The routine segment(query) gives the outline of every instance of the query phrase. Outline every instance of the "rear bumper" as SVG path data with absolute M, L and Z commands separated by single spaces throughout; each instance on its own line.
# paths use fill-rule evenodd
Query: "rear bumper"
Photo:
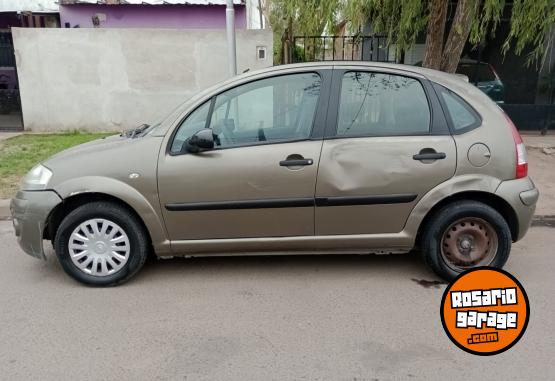
M 496 194 L 501 197 L 511 205 L 516 214 L 518 225 L 518 233 L 515 242 L 523 238 L 530 226 L 536 207 L 536 203 L 539 197 L 539 191 L 535 186 L 532 180 L 528 177 L 520 179 L 503 181 L 496 190 Z
M 43 235 L 47 219 L 51 211 L 63 201 L 55 191 L 19 191 L 15 197 L 11 201 L 10 208 L 13 219 L 13 223 L 18 242 L 25 253 L 40 259 L 46 259 L 43 248 Z

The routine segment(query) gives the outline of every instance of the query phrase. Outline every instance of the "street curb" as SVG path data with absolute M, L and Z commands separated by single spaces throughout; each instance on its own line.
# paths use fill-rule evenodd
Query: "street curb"
M 545 227 L 555 227 L 555 215 L 535 215 L 533 218 L 531 225 L 533 227 L 538 227 L 536 226 Z
M 0 199 L 0 220 L 2 220 L 11 219 L 10 204 L 10 199 Z
M 530 143 L 525 145 L 527 149 L 548 150 L 554 150 L 555 148 L 554 144 Z

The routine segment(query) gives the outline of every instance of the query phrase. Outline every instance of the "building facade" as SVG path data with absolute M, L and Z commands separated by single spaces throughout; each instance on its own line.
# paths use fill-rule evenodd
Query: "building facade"
M 60 27 L 57 0 L 0 0 L 0 131 L 17 131 L 23 129 L 18 77 L 14 52 L 12 32 L 12 28 L 16 27 L 33 28 L 56 28 Z
M 220 0 L 115 0 L 60 0 L 60 16 L 62 27 L 73 28 L 170 28 L 178 29 L 189 28 L 197 28 L 214 29 L 225 28 L 226 22 L 226 0 Z M 247 3 L 243 0 L 234 0 L 235 18 L 235 25 L 237 29 L 247 29 L 248 14 Z

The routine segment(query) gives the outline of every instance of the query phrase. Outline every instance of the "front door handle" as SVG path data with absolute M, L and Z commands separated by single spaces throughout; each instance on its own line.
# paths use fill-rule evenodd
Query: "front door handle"
M 418 154 L 414 155 L 413 154 L 413 159 L 416 160 L 422 161 L 431 160 L 441 160 L 446 158 L 446 154 L 442 152 L 437 152 L 433 149 L 429 148 L 426 148 L 421 150 Z
M 288 167 L 301 166 L 306 166 L 314 164 L 312 159 L 287 159 L 279 162 L 280 166 Z

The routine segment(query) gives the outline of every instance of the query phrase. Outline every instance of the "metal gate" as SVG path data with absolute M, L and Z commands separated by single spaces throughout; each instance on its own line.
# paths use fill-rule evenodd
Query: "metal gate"
M 356 35 L 354 36 L 297 36 L 293 38 L 293 62 L 302 62 L 325 61 L 337 60 L 358 61 L 393 62 L 397 62 L 396 54 L 394 49 L 390 49 L 386 44 L 387 40 L 386 36 L 375 35 L 369 36 Z
M 13 43 L 11 31 L 0 31 L 0 131 L 18 131 L 23 130 L 19 87 L 15 59 Z

